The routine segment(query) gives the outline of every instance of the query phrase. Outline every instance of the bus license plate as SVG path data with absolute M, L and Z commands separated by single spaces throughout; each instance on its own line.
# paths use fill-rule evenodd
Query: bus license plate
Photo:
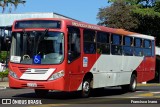
M 27 86 L 30 87 L 37 87 L 37 84 L 35 83 L 27 83 Z

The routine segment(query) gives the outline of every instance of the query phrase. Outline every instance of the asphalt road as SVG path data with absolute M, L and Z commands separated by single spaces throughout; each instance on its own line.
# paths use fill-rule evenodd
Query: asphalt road
M 0 90 L 0 100 L 5 99 L 11 99 L 11 103 L 14 103 L 14 105 L 0 105 L 0 107 L 19 107 L 23 106 L 28 107 L 72 107 L 97 107 L 106 107 L 126 107 L 124 106 L 129 107 L 127 106 L 133 107 L 139 105 L 142 107 L 151 107 L 154 103 L 154 107 L 159 107 L 160 105 L 160 86 L 139 86 L 137 89 L 137 91 L 133 93 L 123 91 L 123 90 L 120 89 L 122 88 L 116 87 L 101 89 L 97 89 L 92 91 L 91 96 L 90 98 L 83 98 L 79 97 L 79 93 L 77 92 L 68 93 L 66 92 L 59 92 L 55 91 L 49 92 L 46 98 L 37 98 L 37 97 L 32 89 L 8 89 L 10 88 Z M 41 104 L 42 102 L 42 105 L 28 105 L 28 103 L 36 103 Z M 20 105 L 15 105 L 15 104 L 19 104 Z

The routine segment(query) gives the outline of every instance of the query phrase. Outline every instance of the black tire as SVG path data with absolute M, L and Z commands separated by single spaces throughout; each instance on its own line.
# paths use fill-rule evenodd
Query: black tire
M 81 97 L 85 98 L 89 97 L 91 89 L 91 79 L 88 78 L 87 80 L 87 78 L 83 80 L 82 86 Z
M 129 92 L 135 92 L 137 87 L 137 79 L 135 74 L 133 74 L 131 75 L 130 84 L 121 86 L 122 88 L 122 90 Z
M 44 98 L 47 94 L 49 90 L 36 89 L 35 88 L 35 92 L 37 96 L 37 97 L 42 98 Z

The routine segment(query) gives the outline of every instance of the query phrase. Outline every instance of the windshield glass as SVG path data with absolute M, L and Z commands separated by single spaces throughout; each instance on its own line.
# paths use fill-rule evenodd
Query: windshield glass
M 46 31 L 38 32 L 40 31 L 26 32 L 25 31 L 21 32 L 13 33 L 12 40 L 11 50 L 11 54 L 10 61 L 15 63 L 32 64 L 58 64 L 62 62 L 64 58 L 64 34 L 60 32 L 51 32 L 47 30 Z

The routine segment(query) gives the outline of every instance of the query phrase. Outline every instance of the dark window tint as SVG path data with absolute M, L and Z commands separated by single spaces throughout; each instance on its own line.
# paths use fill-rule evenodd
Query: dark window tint
M 142 39 L 136 38 L 135 39 L 135 47 L 142 47 Z
M 151 48 L 151 41 L 149 40 L 144 40 L 144 48 Z
M 80 30 L 78 28 L 72 27 L 68 27 L 68 62 L 70 63 L 71 62 L 80 56 Z
M 87 54 L 91 54 L 96 53 L 96 47 L 95 49 L 96 45 L 97 44 L 90 42 L 84 42 L 84 52 Z
M 134 49 L 134 55 L 137 56 L 143 56 L 143 48 L 141 47 L 143 47 L 142 43 L 142 39 L 138 38 L 135 38 L 134 41 L 135 48 Z
M 97 32 L 97 42 L 102 43 L 109 43 L 109 33 L 99 32 Z
M 111 51 L 113 55 L 122 55 L 122 46 L 116 45 L 112 45 Z
M 102 54 L 110 54 L 110 45 L 108 44 L 102 44 L 98 43 L 97 46 L 97 53 Z
M 116 34 L 113 34 L 112 37 L 112 44 L 116 45 L 120 45 L 121 43 L 121 36 Z
M 109 33 L 101 32 L 97 32 L 97 53 L 100 54 L 110 54 L 110 46 L 109 42 L 110 34 Z
M 124 37 L 124 43 L 123 50 L 123 54 L 126 56 L 132 56 L 133 54 L 133 49 L 132 42 L 133 38 L 131 37 L 126 37 L 128 36 Z
M 84 41 L 91 42 L 95 42 L 95 32 L 90 30 L 84 30 Z
M 132 42 L 132 38 L 130 37 L 124 37 L 124 45 L 127 46 L 131 46 Z
M 151 47 L 150 49 L 148 48 L 144 48 L 143 50 L 144 56 L 152 56 Z
M 114 55 L 122 55 L 122 51 L 121 40 L 122 36 L 115 34 L 113 34 L 112 37 L 112 42 L 111 49 L 111 53 Z
M 143 49 L 141 48 L 135 48 L 134 52 L 135 56 L 143 56 Z
M 96 40 L 95 35 L 95 31 L 84 29 L 83 33 L 84 37 L 84 53 L 88 54 L 92 54 L 96 53 L 96 42 L 95 44 Z
M 144 49 L 143 50 L 144 56 L 152 56 L 151 43 L 151 41 L 149 40 L 144 40 Z
M 152 56 L 155 56 L 155 41 L 152 41 L 152 49 L 151 47 L 152 51 Z
M 124 46 L 123 49 L 123 51 L 124 55 L 128 56 L 132 56 L 133 54 L 133 47 L 128 46 Z

